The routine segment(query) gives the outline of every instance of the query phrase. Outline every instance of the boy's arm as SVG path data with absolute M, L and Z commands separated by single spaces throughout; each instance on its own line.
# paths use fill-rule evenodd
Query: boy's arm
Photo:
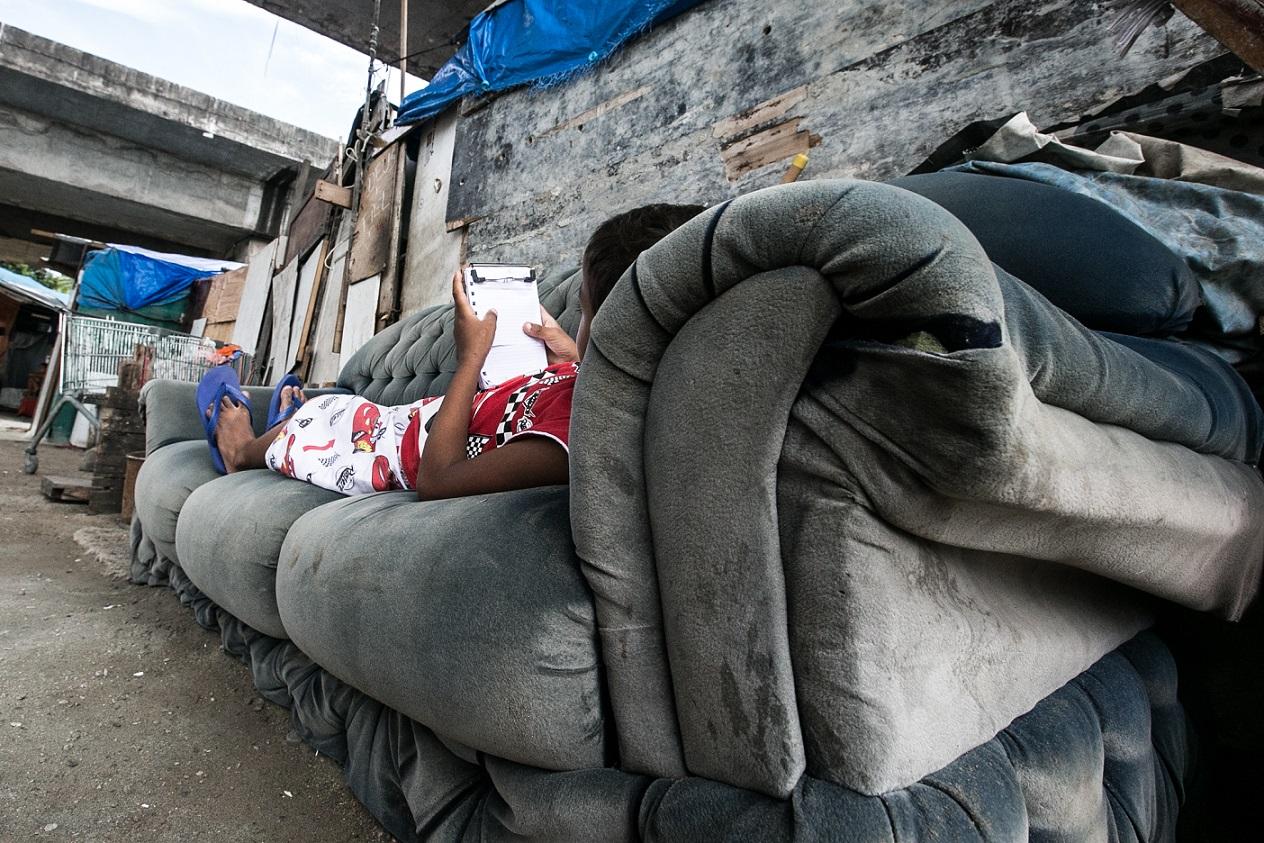
M 479 373 L 495 335 L 496 315 L 491 311 L 480 321 L 465 298 L 459 271 L 453 278 L 453 295 L 456 307 L 454 330 L 458 366 L 441 406 L 432 421 L 421 456 L 416 486 L 421 500 L 430 500 L 565 483 L 569 478 L 567 453 L 560 445 L 541 437 L 521 437 L 469 461 L 465 454 L 473 400 L 477 392 Z

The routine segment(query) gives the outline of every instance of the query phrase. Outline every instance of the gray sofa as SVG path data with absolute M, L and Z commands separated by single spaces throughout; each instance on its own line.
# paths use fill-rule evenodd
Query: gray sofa
M 220 477 L 211 469 L 189 385 L 154 381 L 143 392 L 148 457 L 137 481 L 133 581 L 170 585 L 249 667 L 262 694 L 291 709 L 296 730 L 343 766 L 349 787 L 398 839 L 1169 840 L 1193 759 L 1171 654 L 1150 628 L 1164 600 L 1236 618 L 1254 596 L 1264 555 L 1264 485 L 1253 466 L 1259 441 L 1227 426 L 1197 379 L 1089 331 L 994 265 L 958 220 L 930 202 L 894 187 L 846 181 L 790 185 L 752 194 L 708 211 L 641 256 L 602 307 L 576 390 L 570 485 L 428 503 L 400 491 L 348 499 L 262 470 Z M 449 307 L 409 316 L 377 336 L 345 364 L 338 386 L 391 405 L 442 392 L 453 366 Z M 576 273 L 555 271 L 541 283 L 544 303 L 572 333 L 578 320 Z

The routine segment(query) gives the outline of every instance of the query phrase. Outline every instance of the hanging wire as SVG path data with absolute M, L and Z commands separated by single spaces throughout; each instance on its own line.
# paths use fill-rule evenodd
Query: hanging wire
M 369 59 L 365 99 L 362 110 L 360 124 L 357 128 L 354 146 L 346 152 L 356 164 L 357 172 L 353 193 L 352 214 L 358 214 L 366 159 L 364 154 L 371 134 L 368 129 L 371 118 L 371 105 L 380 26 L 381 0 L 374 0 L 373 21 L 369 41 Z

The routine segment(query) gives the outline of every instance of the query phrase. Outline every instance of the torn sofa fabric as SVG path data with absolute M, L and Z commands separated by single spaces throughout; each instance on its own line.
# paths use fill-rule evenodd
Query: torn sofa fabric
M 1264 484 L 1253 467 L 1261 413 L 1225 362 L 1164 339 L 1115 338 L 1089 330 L 991 259 L 965 225 L 932 201 L 891 185 L 829 180 L 772 187 L 707 211 L 641 255 L 601 306 L 576 387 L 569 486 L 423 503 L 399 491 L 330 501 L 295 492 L 268 514 L 266 472 L 210 473 L 199 419 L 166 382 L 150 384 L 143 397 L 152 452 L 137 482 L 134 581 L 173 584 L 204 624 L 218 626 L 270 699 L 291 706 L 301 734 L 343 762 L 350 787 L 400 839 L 792 839 L 796 836 L 909 840 L 933 828 L 954 839 L 1169 839 L 1189 773 L 1189 746 L 1167 649 L 1146 631 L 1164 600 L 1235 618 L 1255 595 L 1264 551 Z M 450 305 L 411 315 L 378 334 L 345 363 L 339 386 L 380 403 L 403 404 L 443 390 L 453 368 Z M 543 305 L 571 332 L 578 318 L 578 273 L 553 271 L 540 284 Z M 250 527 L 216 553 L 211 541 L 236 500 L 251 508 Z

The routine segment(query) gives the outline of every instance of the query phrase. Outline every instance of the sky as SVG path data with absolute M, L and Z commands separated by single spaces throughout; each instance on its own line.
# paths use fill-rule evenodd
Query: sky
M 0 0 L 0 22 L 10 25 L 330 137 L 345 137 L 357 108 L 363 102 L 368 69 L 368 56 L 241 0 Z M 398 76 L 393 70 L 387 89 L 393 102 L 398 99 Z M 409 93 L 425 84 L 410 75 Z

